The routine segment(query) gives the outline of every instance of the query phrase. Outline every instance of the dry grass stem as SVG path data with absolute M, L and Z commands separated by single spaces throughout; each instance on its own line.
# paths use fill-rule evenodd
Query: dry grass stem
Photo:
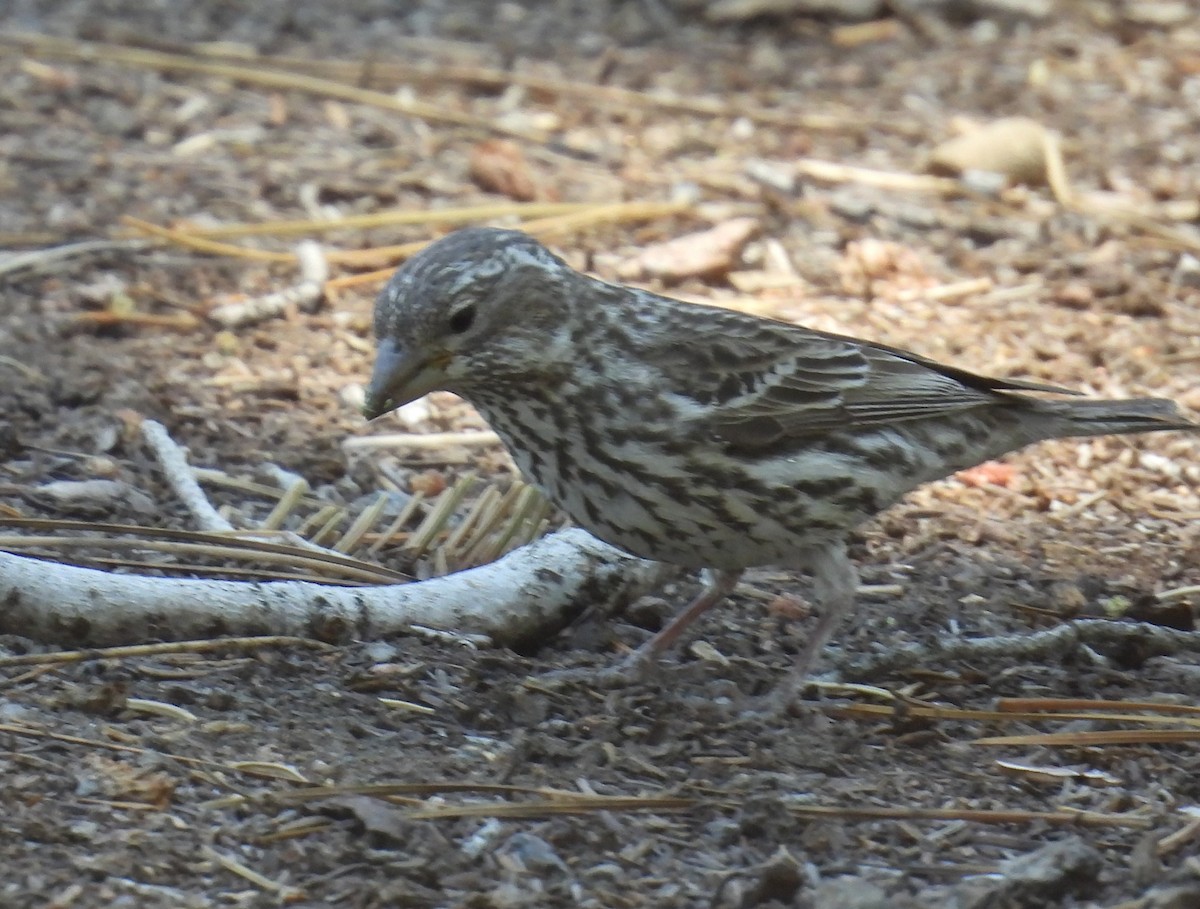
M 519 130 L 503 126 L 488 119 L 417 101 L 405 101 L 391 94 L 359 88 L 330 80 L 276 69 L 201 60 L 191 56 L 126 46 L 78 41 L 33 33 L 9 33 L 5 38 L 6 42 L 20 44 L 28 52 L 63 59 L 106 62 L 167 72 L 185 72 L 222 78 L 263 88 L 294 91 L 366 105 L 395 112 L 427 121 L 464 127 L 484 135 L 498 135 L 555 148 L 562 146 L 553 135 L 533 129 Z M 580 150 L 570 150 L 574 154 L 590 158 L 590 153 Z
M 175 655 L 186 653 L 207 653 L 242 650 L 251 651 L 268 647 L 298 647 L 334 653 L 338 648 L 312 639 L 286 636 L 254 636 L 237 638 L 233 637 L 136 645 L 80 650 L 71 650 L 0 657 L 0 668 L 19 666 L 53 666 L 97 660 L 118 660 Z
M 347 215 L 325 220 L 308 219 L 272 221 L 216 226 L 188 226 L 178 228 L 193 237 L 222 240 L 253 236 L 287 237 L 296 235 L 315 236 L 343 230 L 359 230 L 406 226 L 439 227 L 454 227 L 498 219 L 516 218 L 520 221 L 586 211 L 596 207 L 595 203 L 585 202 L 558 203 L 542 202 L 506 202 L 493 204 L 432 209 L 383 211 L 359 215 Z

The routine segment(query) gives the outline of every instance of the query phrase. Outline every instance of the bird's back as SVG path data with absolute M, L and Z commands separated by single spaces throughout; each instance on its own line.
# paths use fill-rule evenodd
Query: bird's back
M 1063 391 L 1048 386 L 987 378 L 895 349 L 712 307 L 699 306 L 594 281 L 576 361 L 558 387 L 523 389 L 519 395 L 479 393 L 472 398 L 507 443 L 522 470 L 581 525 L 611 543 L 648 558 L 697 567 L 738 568 L 803 561 L 803 551 L 837 538 L 920 485 L 1045 438 L 1190 427 L 1169 402 L 1045 400 L 1020 391 Z

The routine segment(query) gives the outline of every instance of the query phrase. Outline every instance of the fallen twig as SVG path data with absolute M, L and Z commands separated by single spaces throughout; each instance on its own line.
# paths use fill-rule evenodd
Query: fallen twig
M 1060 659 L 1062 654 L 1081 644 L 1090 647 L 1128 647 L 1135 644 L 1144 655 L 1167 655 L 1184 651 L 1200 651 L 1200 632 L 1188 632 L 1142 623 L 1118 622 L 1094 619 L 1076 621 L 1046 630 L 978 639 L 962 639 L 945 642 L 939 639 L 928 645 L 915 645 L 870 658 L 846 663 L 840 669 L 844 676 L 877 679 L 880 674 L 900 672 L 925 664 L 941 664 L 951 661 L 991 660 L 1000 657 L 1017 657 L 1036 660 L 1050 658 Z
M 545 640 L 587 608 L 623 605 L 657 587 L 675 572 L 668 567 L 635 559 L 577 529 L 569 529 L 535 541 L 487 565 L 415 584 L 371 587 L 342 587 L 299 581 L 255 583 L 119 575 L 0 552 L 0 632 L 79 646 L 123 644 L 141 640 L 272 634 L 315 638 L 330 641 L 378 638 L 417 625 L 489 635 L 499 645 Z
M 475 448 L 496 445 L 500 442 L 499 436 L 492 430 L 477 431 L 440 432 L 430 433 L 392 433 L 367 436 L 350 437 L 342 441 L 343 450 L 356 452 L 398 448 L 425 451 L 460 446 Z
M 479 66 L 431 64 L 411 64 L 395 61 L 322 61 L 286 56 L 228 54 L 215 45 L 204 45 L 194 49 L 197 56 L 241 62 L 251 61 L 257 64 L 301 72 L 316 73 L 328 79 L 358 85 L 365 76 L 396 83 L 405 82 L 442 85 L 453 82 L 494 90 L 515 86 L 529 90 L 533 94 L 572 99 L 619 110 L 638 109 L 667 111 L 713 118 L 744 118 L 754 122 L 808 131 L 844 131 L 858 133 L 865 129 L 864 119 L 855 112 L 816 112 L 799 109 L 775 109 L 752 103 L 746 98 L 708 98 L 637 91 L 618 86 L 566 80 Z M 911 135 L 919 131 L 917 124 L 888 121 L 872 124 L 875 128 Z M 421 41 L 422 53 L 427 42 Z
M 295 647 L 328 650 L 334 649 L 325 643 L 306 638 L 272 635 L 270 636 L 230 637 L 156 643 L 81 650 L 67 650 L 0 657 L 0 668 L 43 665 L 60 665 L 99 660 L 111 660 L 170 655 L 184 653 L 206 653 L 215 651 L 244 650 L 255 650 L 268 647 Z
M 168 484 L 187 509 L 201 530 L 209 532 L 226 532 L 234 530 L 234 526 L 213 507 L 199 485 L 181 448 L 171 439 L 164 426 L 156 421 L 145 418 L 141 425 L 142 436 L 162 468 Z
M 296 246 L 295 255 L 300 267 L 300 281 L 291 287 L 261 296 L 228 303 L 216 307 L 208 314 L 213 320 L 228 328 L 255 323 L 279 314 L 289 307 L 295 306 L 304 311 L 315 309 L 324 296 L 324 285 L 329 276 L 328 263 L 320 245 L 311 240 L 305 240 Z
M 454 110 L 445 106 L 398 98 L 393 94 L 365 89 L 320 77 L 250 65 L 204 60 L 191 56 L 127 46 L 81 41 L 27 32 L 10 32 L 5 37 L 5 41 L 23 46 L 27 52 L 63 59 L 91 62 L 100 61 L 167 72 L 187 72 L 218 77 L 271 89 L 300 91 L 313 95 L 372 106 L 431 122 L 462 126 L 483 134 L 498 135 L 558 148 L 580 157 L 593 158 L 593 154 L 585 150 L 565 148 L 552 134 L 532 129 L 520 130 L 502 125 L 490 119 Z
M 597 207 L 594 203 L 505 202 L 496 204 L 415 210 L 405 209 L 344 216 L 326 220 L 284 220 L 214 226 L 186 226 L 188 236 L 217 240 L 269 235 L 275 237 L 299 235 L 314 236 L 344 230 L 358 230 L 405 226 L 455 226 L 500 218 L 515 217 L 523 219 L 548 217 L 584 211 Z
M 149 245 L 145 239 L 91 240 L 0 256 L 0 276 L 23 272 L 40 273 L 52 267 L 57 270 L 60 263 L 70 259 L 118 251 L 141 251 Z

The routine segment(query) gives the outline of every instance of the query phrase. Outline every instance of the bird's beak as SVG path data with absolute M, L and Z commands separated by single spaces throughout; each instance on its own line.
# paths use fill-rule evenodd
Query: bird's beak
M 415 400 L 434 390 L 441 388 L 445 379 L 444 368 L 450 357 L 443 353 L 431 358 L 421 358 L 404 349 L 388 338 L 379 343 L 371 378 L 366 391 L 363 415 L 370 420 Z

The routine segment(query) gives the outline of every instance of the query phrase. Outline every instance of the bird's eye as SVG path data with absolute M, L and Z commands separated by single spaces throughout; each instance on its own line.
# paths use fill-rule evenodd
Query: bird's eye
M 466 332 L 472 325 L 475 319 L 476 311 L 474 306 L 469 305 L 461 308 L 451 314 L 448 324 L 449 328 L 452 333 L 459 334 Z

